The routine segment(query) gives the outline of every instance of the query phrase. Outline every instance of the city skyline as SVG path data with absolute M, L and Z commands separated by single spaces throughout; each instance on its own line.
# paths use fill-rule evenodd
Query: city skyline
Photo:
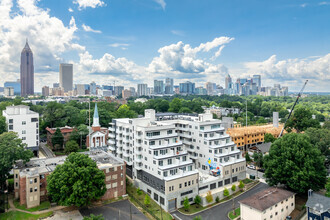
M 196 87 L 204 86 L 206 82 L 213 82 L 225 87 L 225 76 L 229 73 L 233 79 L 260 74 L 263 80 L 263 86 L 273 86 L 274 82 L 290 87 L 290 91 L 298 91 L 304 79 L 311 79 L 305 92 L 329 92 L 327 85 L 330 79 L 329 64 L 330 60 L 329 45 L 325 43 L 330 31 L 325 29 L 330 7 L 329 2 L 305 2 L 298 1 L 273 3 L 269 6 L 251 0 L 248 10 L 255 6 L 255 17 L 246 15 L 243 1 L 241 6 L 220 2 L 210 1 L 206 4 L 201 1 L 189 4 L 185 1 L 178 3 L 171 1 L 149 1 L 145 0 L 137 2 L 130 1 L 124 5 L 118 1 L 60 1 L 56 4 L 50 1 L 20 1 L 1 1 L 0 8 L 2 12 L 0 29 L 5 34 L 0 37 L 1 60 L 0 65 L 2 84 L 7 81 L 14 81 L 19 78 L 19 57 L 17 49 L 22 47 L 26 37 L 34 53 L 35 67 L 35 91 L 39 93 L 44 85 L 51 86 L 54 82 L 58 82 L 59 63 L 72 63 L 74 67 L 73 72 L 74 84 L 85 84 L 94 81 L 98 84 L 110 84 L 116 79 L 118 85 L 130 86 L 145 83 L 152 86 L 154 79 L 174 78 L 176 85 L 189 81 L 196 83 Z M 33 18 L 33 25 L 12 25 L 20 20 L 25 21 Z M 201 16 L 192 17 L 198 7 L 201 11 Z M 249 25 L 245 27 L 244 19 L 248 19 Z M 281 19 L 277 18 L 277 13 L 281 14 Z M 154 21 L 147 22 L 153 16 Z M 225 10 L 233 12 L 232 16 Z M 211 15 L 203 17 L 207 12 Z M 142 15 L 141 19 L 133 20 Z M 122 16 L 116 14 L 122 11 Z M 262 22 L 263 17 L 268 21 Z

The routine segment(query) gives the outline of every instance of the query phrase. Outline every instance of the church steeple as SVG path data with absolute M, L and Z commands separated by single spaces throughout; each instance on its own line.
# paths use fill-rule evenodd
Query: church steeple
M 100 127 L 99 121 L 99 117 L 97 105 L 95 102 L 95 106 L 93 119 L 93 123 L 92 127 Z

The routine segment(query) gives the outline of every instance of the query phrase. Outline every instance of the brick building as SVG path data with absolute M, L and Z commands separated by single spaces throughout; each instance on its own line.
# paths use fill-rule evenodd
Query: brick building
M 17 162 L 13 170 L 14 172 L 14 186 L 15 198 L 20 200 L 20 205 L 25 205 L 29 208 L 40 205 L 40 202 L 47 200 L 47 178 L 45 178 L 53 172 L 57 165 L 64 163 L 66 156 L 59 157 L 42 159 L 32 159 L 24 165 L 21 161 Z M 104 172 L 105 176 L 105 182 L 107 190 L 101 200 L 107 200 L 121 196 L 126 194 L 126 185 L 125 181 L 126 171 L 126 164 L 122 161 L 103 151 L 89 151 L 82 154 L 86 154 L 97 163 L 98 168 Z
M 63 127 L 61 127 L 59 128 L 63 136 L 64 140 L 63 144 L 65 147 L 66 142 L 69 141 L 70 137 L 70 136 L 72 132 L 75 128 L 67 126 Z M 47 142 L 48 146 L 50 146 L 53 150 L 54 148 L 54 147 L 52 143 L 52 138 L 57 129 L 58 128 L 51 128 L 47 127 L 46 129 L 47 133 Z

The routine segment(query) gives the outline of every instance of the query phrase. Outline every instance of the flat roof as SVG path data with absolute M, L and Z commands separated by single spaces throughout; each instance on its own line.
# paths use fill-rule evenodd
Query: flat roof
M 248 206 L 260 211 L 263 211 L 286 199 L 296 194 L 294 193 L 280 188 L 270 187 L 247 198 L 240 201 L 238 202 L 240 203 Z

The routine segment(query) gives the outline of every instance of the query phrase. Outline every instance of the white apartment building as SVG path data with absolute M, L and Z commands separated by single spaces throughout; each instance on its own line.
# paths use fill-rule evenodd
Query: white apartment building
M 220 120 L 213 119 L 210 113 L 201 114 L 197 116 L 182 115 L 174 113 L 167 113 L 155 114 L 155 110 L 151 109 L 146 109 L 144 118 L 127 119 L 116 119 L 110 124 L 109 131 L 109 142 L 110 150 L 118 157 L 124 159 L 127 163 L 127 169 L 126 173 L 134 180 L 135 185 L 150 194 L 151 198 L 160 203 L 165 210 L 173 210 L 183 206 L 183 200 L 187 197 L 191 203 L 196 195 L 201 195 L 203 200 L 203 205 L 207 205 L 205 198 L 207 192 L 210 191 L 215 196 L 220 198 L 225 185 L 236 183 L 241 179 L 245 179 L 245 160 L 222 126 Z
M 39 148 L 39 114 L 30 110 L 29 106 L 21 105 L 16 106 L 7 106 L 5 111 L 3 109 L 3 115 L 6 119 L 6 122 L 8 126 L 8 131 L 12 131 L 17 133 L 20 139 L 21 138 L 23 143 L 27 144 L 27 146 L 30 150 L 34 152 L 35 156 L 38 156 Z

